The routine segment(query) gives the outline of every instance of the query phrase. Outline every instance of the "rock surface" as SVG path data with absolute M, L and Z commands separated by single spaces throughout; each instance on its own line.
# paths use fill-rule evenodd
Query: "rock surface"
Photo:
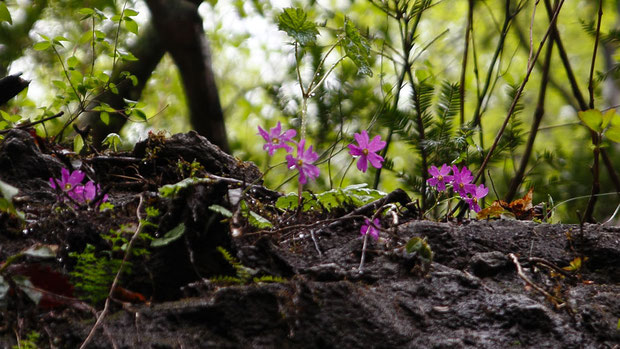
M 55 152 L 53 157 L 36 145 L 27 132 L 10 132 L 0 146 L 0 179 L 21 189 L 15 206 L 26 214 L 25 228 L 0 218 L 0 262 L 33 243 L 59 244 L 59 259 L 50 265 L 62 274 L 72 270 L 76 262 L 68 254 L 82 251 L 88 243 L 103 252 L 110 244 L 100 236 L 122 225 L 136 224 L 141 201 L 162 211 L 151 234 L 155 238 L 183 223 L 186 229 L 182 238 L 150 252 L 149 257 L 134 264 L 134 272 L 122 278 L 121 285 L 144 294 L 151 302 L 112 302 L 111 310 L 87 348 L 529 348 L 617 348 L 620 343 L 620 227 L 597 225 L 580 226 L 503 220 L 441 223 L 411 219 L 415 214 L 403 215 L 399 224 L 384 228 L 378 241 L 369 239 L 364 264 L 360 271 L 363 241 L 358 232 L 363 219 L 346 219 L 333 223 L 341 214 L 280 212 L 270 207 L 279 195 L 259 186 L 260 173 L 254 164 L 242 162 L 223 153 L 195 133 L 174 136 L 169 140 L 153 135 L 129 153 L 98 155 L 79 159 L 85 172 L 109 191 L 110 201 L 116 206 L 111 212 L 59 208 L 54 191 L 46 184 L 47 176 L 57 174 L 61 167 L 75 162 L 79 157 Z M 78 348 L 96 322 L 85 307 L 68 306 L 52 310 L 39 309 L 19 294 L 0 310 L 0 348 L 10 348 L 16 344 L 15 334 L 33 330 L 45 335 L 44 347 Z M 275 222 L 275 228 L 258 231 L 240 219 L 232 197 L 250 181 L 258 185 L 245 192 L 248 203 Z M 178 164 L 188 164 L 195 159 L 204 166 L 199 175 L 208 180 L 183 188 L 173 197 L 164 198 L 156 191 L 163 185 L 183 180 Z M 216 251 L 217 245 L 226 248 L 250 276 L 279 277 L 281 282 L 257 282 L 250 277 L 239 284 L 212 281 L 235 276 L 235 268 Z M 405 253 L 404 246 L 413 237 L 425 238 L 435 255 L 430 266 L 416 253 Z M 234 212 L 228 222 L 209 208 L 216 204 Z M 584 261 L 580 270 L 563 270 L 579 257 Z M 404 192 L 395 195 L 406 206 Z M 23 158 L 14 154 L 23 150 Z

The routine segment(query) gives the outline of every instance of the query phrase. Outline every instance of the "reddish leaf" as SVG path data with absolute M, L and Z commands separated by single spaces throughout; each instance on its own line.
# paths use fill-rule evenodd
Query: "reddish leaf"
M 48 309 L 72 303 L 73 299 L 67 299 L 73 297 L 73 285 L 69 282 L 67 277 L 61 273 L 53 270 L 50 267 L 39 264 L 27 264 L 23 263 L 13 265 L 8 269 L 11 275 L 18 275 L 27 277 L 34 288 L 33 291 L 37 291 L 41 293 L 41 298 L 38 304 L 39 307 Z
M 502 214 L 509 212 L 504 208 L 508 205 L 503 201 L 499 200 L 493 202 L 492 205 L 478 212 L 477 217 L 479 219 L 483 219 L 500 218 Z
M 146 299 L 143 295 L 137 292 L 130 291 L 126 289 L 119 286 L 116 286 L 113 292 L 113 297 L 118 300 L 125 302 L 134 303 L 145 303 Z

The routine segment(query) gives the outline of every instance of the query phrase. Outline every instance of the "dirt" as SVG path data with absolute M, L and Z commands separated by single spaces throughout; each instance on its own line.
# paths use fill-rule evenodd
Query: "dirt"
M 131 257 L 132 272 L 119 278 L 123 292 L 115 292 L 106 316 L 88 343 L 87 348 L 544 348 L 620 348 L 620 227 L 589 224 L 581 226 L 509 220 L 435 222 L 419 219 L 418 209 L 401 190 L 389 194 L 387 198 L 368 207 L 306 212 L 284 212 L 272 206 L 280 194 L 261 186 L 261 172 L 252 164 L 228 156 L 194 132 L 166 137 L 153 133 L 130 152 L 76 154 L 24 131 L 12 130 L 0 143 L 0 179 L 20 190 L 13 200 L 17 209 L 25 214 L 25 223 L 5 212 L 0 214 L 0 262 L 36 244 L 59 246 L 55 260 L 22 259 L 3 272 L 7 278 L 28 269 L 31 275 L 47 275 L 58 287 L 61 279 L 76 283 L 69 275 L 78 261 L 69 255 L 91 245 L 101 254 L 123 259 L 124 251 L 110 252 L 110 241 L 101 238 L 112 230 L 121 231 L 128 242 L 138 227 L 139 217 L 150 221 L 142 232 L 152 238 L 160 238 L 183 222 L 185 229 L 181 237 L 161 247 L 150 247 L 148 239 L 138 238 L 133 247 L 149 250 L 148 255 Z M 91 306 L 76 299 L 80 291 L 69 286 L 54 291 L 66 295 L 37 306 L 20 288 L 14 287 L 0 304 L 0 348 L 10 348 L 33 331 L 40 333 L 39 348 L 79 348 L 95 324 L 94 309 L 103 310 L 103 300 Z M 107 193 L 113 208 L 102 212 L 93 207 L 76 207 L 59 201 L 58 194 L 49 185 L 49 177 L 59 177 L 62 168 L 81 169 Z M 399 211 L 385 220 L 380 240 L 368 239 L 363 267 L 359 268 L 364 241 L 359 232 L 363 215 L 370 217 L 374 209 L 387 202 L 399 202 Z M 244 199 L 252 210 L 271 221 L 275 227 L 259 229 L 251 226 L 231 202 L 245 188 Z M 425 238 L 434 254 L 431 264 L 418 252 L 408 253 L 403 246 L 413 237 Z M 163 197 L 158 188 L 191 177 L 209 179 L 186 186 L 171 197 Z M 250 276 L 234 284 L 237 269 L 216 249 L 223 246 Z M 230 219 L 212 210 L 216 204 L 234 213 Z M 146 219 L 145 207 L 158 208 L 160 215 Z M 564 270 L 579 258 L 584 262 L 580 267 Z

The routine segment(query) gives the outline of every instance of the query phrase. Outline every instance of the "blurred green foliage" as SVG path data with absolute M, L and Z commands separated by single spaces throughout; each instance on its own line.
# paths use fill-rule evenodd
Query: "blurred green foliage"
M 376 172 L 347 171 L 350 160 L 345 147 L 362 128 L 387 138 L 393 122 L 401 122 L 393 134 L 378 189 L 388 192 L 400 186 L 421 198 L 425 176 L 420 155 L 425 152 L 426 166 L 454 161 L 475 169 L 495 137 L 515 93 L 526 74 L 531 31 L 534 52 L 550 24 L 542 0 L 535 8 L 536 1 L 509 1 L 509 11 L 515 11 L 493 69 L 489 69 L 502 31 L 506 1 L 475 1 L 464 86 L 464 123 L 454 101 L 461 75 L 469 1 L 460 0 L 362 1 L 218 1 L 203 2 L 199 9 L 210 42 L 214 69 L 234 155 L 241 159 L 253 161 L 262 169 L 285 161 L 281 153 L 271 158 L 263 150 L 257 127 L 270 128 L 280 120 L 286 128 L 299 128 L 301 103 L 291 39 L 277 27 L 277 18 L 285 7 L 302 7 L 317 26 L 316 44 L 308 46 L 300 55 L 301 76 L 308 82 L 313 73 L 325 74 L 319 63 L 349 20 L 370 43 L 369 74 L 359 74 L 356 62 L 344 59 L 308 101 L 308 140 L 319 151 L 322 175 L 310 189 L 320 191 L 361 183 L 373 184 Z M 121 53 L 133 41 L 150 18 L 144 1 L 71 1 L 67 0 L 29 1 L 7 0 L 10 21 L 0 8 L 0 73 L 24 72 L 24 77 L 33 81 L 29 89 L 1 109 L 4 129 L 25 119 L 36 120 L 73 106 L 62 102 L 67 90 L 64 75 L 63 67 L 52 51 L 32 49 L 42 36 L 65 38 L 57 54 L 83 76 L 92 71 L 110 74 L 114 58 L 107 55 L 116 43 Z M 591 186 L 592 149 L 589 131 L 579 120 L 575 100 L 556 49 L 553 53 L 543 121 L 519 193 L 534 187 L 534 204 L 552 198 L 556 204 L 575 197 L 586 197 L 561 204 L 555 212 L 555 221 L 576 222 L 578 209 L 583 212 Z M 190 129 L 181 81 L 171 58 L 166 55 L 150 78 L 141 99 L 141 110 L 149 122 L 128 123 L 122 132 L 123 147 L 129 147 L 149 130 L 167 130 L 172 134 Z M 493 187 L 489 199 L 503 198 L 518 166 L 536 107 L 542 71 L 539 64 L 529 79 L 520 102 L 485 176 L 486 184 Z M 597 1 L 577 0 L 565 2 L 558 19 L 558 28 L 582 94 L 587 95 L 588 78 L 594 44 Z M 604 1 L 601 44 L 596 59 L 594 89 L 596 107 L 601 111 L 620 103 L 617 53 L 619 12 L 614 1 Z M 110 21 L 97 26 L 103 48 L 94 55 L 83 34 L 92 28 L 81 8 L 95 8 L 111 19 L 127 7 L 138 12 L 119 29 Z M 268 187 L 289 191 L 296 190 L 284 165 L 269 172 L 265 179 Z M 606 220 L 620 201 L 617 195 L 601 196 L 594 216 Z M 620 146 L 604 139 L 603 144 L 616 171 L 620 171 Z M 387 4 L 393 12 L 406 5 L 412 20 L 406 24 L 380 8 Z M 605 167 L 601 167 L 601 194 L 617 191 Z M 50 121 L 38 126 L 39 134 L 54 134 L 66 119 Z M 407 64 L 403 56 L 403 33 L 414 32 L 408 39 L 412 48 Z M 408 63 L 413 74 L 399 85 L 399 75 Z M 417 110 L 416 98 L 425 92 L 427 110 Z M 421 129 L 412 125 L 420 116 L 424 121 L 424 139 L 419 139 Z M 479 106 L 481 129 L 470 124 Z M 480 99 L 487 77 L 489 82 L 487 95 Z M 340 56 L 336 55 L 325 62 L 329 68 Z M 341 56 L 346 55 L 347 47 L 337 47 Z

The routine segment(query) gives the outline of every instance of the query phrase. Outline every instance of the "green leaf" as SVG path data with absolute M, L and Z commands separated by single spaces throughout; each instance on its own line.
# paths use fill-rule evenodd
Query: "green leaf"
M 19 190 L 11 185 L 0 180 L 0 192 L 5 199 L 10 200 L 19 192 Z
M 233 215 L 231 211 L 224 207 L 219 205 L 214 205 L 216 204 L 209 206 L 208 208 L 213 211 L 220 214 L 225 217 L 231 218 L 232 216 Z
M 24 251 L 23 254 L 28 256 L 47 259 L 52 258 L 56 258 L 58 249 L 58 245 L 35 244 Z
M 106 145 L 109 149 L 110 148 L 114 149 L 114 151 L 117 151 L 118 146 L 122 144 L 122 141 L 121 136 L 115 133 L 111 133 L 106 136 L 102 142 L 102 145 Z
M 259 229 L 264 229 L 273 227 L 273 225 L 270 221 L 263 217 L 253 211 L 249 211 L 249 221 L 250 225 Z
M 140 13 L 132 9 L 126 9 L 123 11 L 123 15 L 126 16 L 130 17 L 132 16 L 136 16 Z
M 96 12 L 91 8 L 80 8 L 77 12 L 82 15 L 92 15 Z
M 316 41 L 316 37 L 319 33 L 316 24 L 313 22 L 308 20 L 308 15 L 303 9 L 297 8 L 285 8 L 278 17 L 278 29 L 284 31 L 302 46 L 312 43 Z
M 99 116 L 101 121 L 106 125 L 109 125 L 110 117 L 108 112 L 101 112 Z
M 187 178 L 183 180 L 174 184 L 165 185 L 159 188 L 159 194 L 163 197 L 173 197 L 177 195 L 180 191 L 191 186 L 202 183 L 210 183 L 213 181 L 208 178 Z
M 12 25 L 12 18 L 10 13 L 5 3 L 4 2 L 0 2 L 0 23 L 3 22 L 7 22 Z
M 83 148 L 84 146 L 84 141 L 82 137 L 79 134 L 74 137 L 73 142 L 74 152 L 77 154 L 79 154 Z
M 334 189 L 312 196 L 306 192 L 302 193 L 303 203 L 303 211 L 315 210 L 324 208 L 330 211 L 335 208 L 350 206 L 361 206 L 384 197 L 386 193 L 373 189 L 366 188 L 367 184 L 359 184 L 341 188 Z M 298 204 L 298 197 L 296 193 L 291 193 L 279 198 L 276 202 L 276 207 L 283 210 L 293 210 L 297 208 Z
M 613 142 L 618 143 L 620 143 L 620 125 L 611 125 L 613 126 L 609 127 L 605 133 L 606 138 Z
M 345 34 L 342 43 L 347 56 L 355 63 L 358 68 L 358 74 L 372 76 L 373 74 L 369 64 L 370 46 L 366 38 L 362 36 L 352 22 L 345 18 Z
M 12 279 L 18 288 L 25 294 L 37 305 L 38 305 L 43 296 L 43 293 L 37 290 L 28 277 L 21 275 L 16 275 L 12 277 Z
M 136 35 L 138 35 L 138 26 L 137 22 L 130 18 L 126 18 L 125 21 L 125 26 L 127 30 Z
M 74 69 L 79 64 L 79 60 L 74 56 L 71 56 L 71 57 L 67 59 L 67 65 L 70 69 Z
M 51 42 L 47 41 L 43 41 L 35 44 L 34 43 L 33 49 L 37 51 L 42 51 L 46 50 L 51 47 Z
M 602 126 L 601 124 L 602 129 L 605 129 L 609 124 L 616 116 L 617 115 L 615 109 L 611 109 L 609 110 L 603 114 L 602 119 Z M 620 119 L 620 115 L 616 117 L 619 117 Z
M 603 117 L 602 113 L 596 109 L 592 109 L 584 111 L 578 111 L 578 115 L 582 122 L 589 128 L 597 133 L 602 131 L 603 129 L 602 127 Z
M 169 231 L 161 238 L 154 239 L 151 243 L 151 247 L 162 247 L 167 245 L 179 239 L 183 235 L 185 231 L 185 227 L 184 223 L 181 223 Z
M 432 262 L 433 257 L 433 253 L 431 249 L 429 244 L 427 242 L 425 237 L 424 239 L 417 237 L 415 237 L 410 239 L 407 243 L 405 247 L 406 252 L 410 254 L 415 252 L 421 258 L 428 263 Z

